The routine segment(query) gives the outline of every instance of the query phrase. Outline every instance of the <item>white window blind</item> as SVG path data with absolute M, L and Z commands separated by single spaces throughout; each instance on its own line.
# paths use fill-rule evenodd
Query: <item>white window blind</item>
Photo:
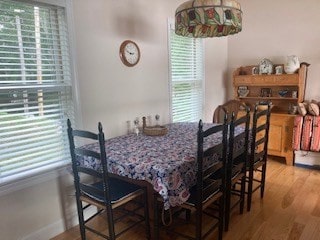
M 175 34 L 174 29 L 174 24 L 169 23 L 169 52 L 170 72 L 171 82 L 170 80 L 171 96 L 171 108 L 172 120 L 173 122 L 188 121 L 198 121 L 202 118 L 203 108 L 204 71 L 204 63 L 203 40 L 201 39 L 182 37 Z
M 0 0 L 0 184 L 15 179 L 21 176 L 31 175 L 44 169 L 52 168 L 67 163 L 69 159 L 68 141 L 66 131 L 66 121 L 68 117 L 73 120 L 74 112 L 72 98 L 72 91 L 68 42 L 68 34 L 65 13 L 65 9 L 57 6 L 15 1 Z

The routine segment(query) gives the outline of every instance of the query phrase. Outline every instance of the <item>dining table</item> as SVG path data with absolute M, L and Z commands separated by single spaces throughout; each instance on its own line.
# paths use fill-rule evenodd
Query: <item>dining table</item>
M 190 195 L 189 189 L 196 183 L 197 160 L 197 133 L 199 128 L 197 122 L 180 122 L 164 125 L 168 130 L 166 134 L 161 136 L 150 136 L 142 133 L 138 134 L 132 133 L 108 139 L 105 142 L 108 172 L 129 179 L 147 182 L 155 192 L 159 194 L 163 200 L 164 205 L 164 209 L 178 206 L 186 202 Z M 222 144 L 222 132 L 217 132 L 204 142 L 204 148 L 217 145 Z M 79 160 L 82 165 L 96 169 L 101 169 L 101 163 L 97 160 L 93 158 L 85 158 Z M 99 144 L 88 144 L 83 147 L 99 152 Z M 211 123 L 203 123 L 204 130 L 217 124 Z M 235 134 L 238 135 L 245 130 L 240 127 L 235 129 Z M 234 144 L 237 146 L 244 144 L 244 139 L 240 139 Z M 220 156 L 216 155 L 210 160 L 219 161 Z

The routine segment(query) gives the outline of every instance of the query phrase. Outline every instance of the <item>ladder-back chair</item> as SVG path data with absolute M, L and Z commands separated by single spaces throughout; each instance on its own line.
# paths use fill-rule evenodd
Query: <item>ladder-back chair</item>
M 249 135 L 250 115 L 250 111 L 248 107 L 246 113 L 246 114 L 240 118 L 236 119 L 235 114 L 232 114 L 230 125 L 229 137 L 229 141 L 227 166 L 226 189 L 225 221 L 225 230 L 227 231 L 229 227 L 229 223 L 231 211 L 238 205 L 240 205 L 240 214 L 244 213 L 243 212 L 245 200 L 246 175 L 247 159 L 248 155 Z M 235 187 L 238 182 L 240 185 L 240 190 L 235 188 Z M 236 134 L 236 130 L 241 132 L 240 134 Z
M 123 233 L 145 220 L 146 232 L 147 239 L 150 237 L 149 220 L 147 198 L 146 189 L 111 176 L 108 171 L 105 147 L 105 139 L 101 123 L 98 124 L 98 134 L 87 131 L 72 129 L 70 119 L 67 121 L 70 150 L 72 161 L 72 165 L 78 214 L 81 237 L 82 240 L 86 239 L 86 230 L 90 231 L 106 239 L 114 240 Z M 106 234 L 88 225 L 91 220 L 103 212 L 106 212 L 108 227 L 108 233 Z M 115 223 L 128 216 L 134 216 L 132 223 L 122 227 L 117 233 L 115 230 Z M 95 150 L 87 149 L 83 146 L 74 146 L 79 139 L 93 142 L 98 145 Z M 81 163 L 85 158 L 90 158 L 94 159 L 101 165 L 101 169 L 95 169 L 88 167 Z M 97 207 L 98 211 L 91 216 L 85 219 L 84 212 L 90 205 Z M 140 204 L 132 203 L 134 199 L 140 201 Z M 133 204 L 126 208 L 124 206 L 129 202 Z M 140 214 L 140 209 L 144 209 L 144 214 Z M 114 213 L 118 209 L 122 211 L 119 213 Z M 141 199 L 143 202 L 141 205 Z
M 247 209 L 249 212 L 251 208 L 252 198 L 252 194 L 259 189 L 261 198 L 263 198 L 264 194 L 266 173 L 267 162 L 268 144 L 268 138 L 270 122 L 270 112 L 271 106 L 269 104 L 266 110 L 259 111 L 257 106 L 255 107 L 253 115 L 252 131 L 250 151 L 248 166 L 247 168 L 248 172 L 248 184 Z M 256 187 L 253 183 L 257 183 Z
M 224 124 L 213 126 L 203 131 L 203 124 L 201 120 L 199 122 L 199 127 L 197 136 L 198 140 L 197 161 L 197 168 L 196 185 L 190 189 L 190 196 L 186 203 L 181 205 L 181 208 L 187 210 L 187 213 L 194 212 L 195 218 L 192 222 L 195 226 L 195 234 L 190 236 L 183 232 L 175 231 L 174 227 L 167 228 L 167 231 L 171 231 L 187 239 L 201 240 L 206 238 L 210 233 L 218 227 L 218 236 L 219 240 L 222 240 L 224 216 L 225 190 L 226 163 L 227 145 L 228 145 L 227 138 L 228 130 L 227 119 L 225 118 Z M 156 195 L 155 204 L 155 235 L 157 240 L 159 237 L 159 216 L 158 218 L 159 201 Z M 214 222 L 210 224 L 210 228 L 203 232 L 203 214 L 209 215 Z M 210 143 L 210 137 L 219 132 L 221 133 L 221 144 L 212 146 Z M 214 210 L 218 210 L 218 214 L 214 214 Z

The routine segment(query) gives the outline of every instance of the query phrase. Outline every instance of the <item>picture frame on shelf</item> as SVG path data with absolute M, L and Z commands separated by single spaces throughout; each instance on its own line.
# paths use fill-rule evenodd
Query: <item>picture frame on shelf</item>
M 283 66 L 279 65 L 280 66 L 276 66 L 275 69 L 275 73 L 276 75 L 280 75 L 283 74 Z
M 261 97 L 271 97 L 272 95 L 272 89 L 270 88 L 261 88 Z
M 258 75 L 259 73 L 259 68 L 255 66 L 256 67 L 252 67 L 252 75 Z
M 292 98 L 298 98 L 298 91 L 294 90 L 293 92 L 292 90 L 291 96 L 292 94 Z

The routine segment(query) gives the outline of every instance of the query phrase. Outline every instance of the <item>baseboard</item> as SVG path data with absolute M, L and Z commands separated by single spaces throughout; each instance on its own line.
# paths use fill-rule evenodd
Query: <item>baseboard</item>
M 56 236 L 65 231 L 64 225 L 64 221 L 62 219 L 45 227 L 22 238 L 21 240 L 47 240 L 52 238 Z
M 320 165 L 310 165 L 297 163 L 296 162 L 295 166 L 304 168 L 316 170 L 320 170 Z
M 20 239 L 23 240 L 47 240 L 52 238 L 62 233 L 67 230 L 65 226 L 65 222 L 64 219 L 61 219 L 36 231 Z M 75 212 L 70 219 L 72 220 L 67 225 L 72 227 L 77 225 L 78 223 L 78 217 L 77 212 Z M 90 207 L 86 209 L 85 216 L 85 217 L 89 216 L 93 214 L 97 211 L 95 207 Z
M 320 169 L 320 154 L 319 152 L 301 151 L 295 151 L 295 166 L 306 167 L 306 168 L 315 169 Z

